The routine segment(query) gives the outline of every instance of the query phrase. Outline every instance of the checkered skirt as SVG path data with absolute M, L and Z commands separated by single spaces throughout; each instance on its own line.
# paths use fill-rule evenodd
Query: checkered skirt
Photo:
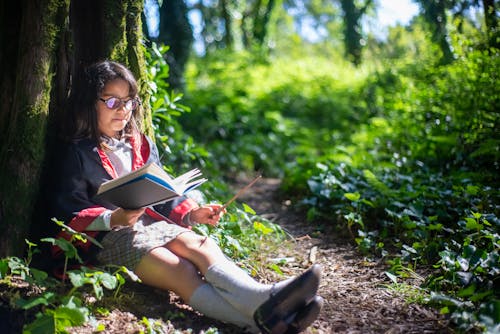
M 134 270 L 142 258 L 150 251 L 155 248 L 163 246 L 180 234 L 190 230 L 180 226 L 164 221 L 152 221 L 148 219 L 141 219 L 132 227 L 126 227 L 109 231 L 101 242 L 103 248 L 97 253 L 96 257 L 99 263 L 103 265 L 112 265 L 125 266 L 130 270 Z

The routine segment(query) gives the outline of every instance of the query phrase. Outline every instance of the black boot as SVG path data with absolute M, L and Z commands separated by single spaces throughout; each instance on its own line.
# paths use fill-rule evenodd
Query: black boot
M 283 334 L 287 332 L 294 320 L 301 310 L 315 298 L 319 285 L 321 273 L 321 267 L 315 263 L 310 268 L 290 282 L 290 283 L 274 294 L 271 294 L 270 298 L 263 303 L 254 313 L 254 320 L 261 331 L 265 334 Z

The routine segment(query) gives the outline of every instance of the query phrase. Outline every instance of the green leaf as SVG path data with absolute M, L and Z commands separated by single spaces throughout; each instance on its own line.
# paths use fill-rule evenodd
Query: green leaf
M 482 216 L 482 214 L 480 213 L 472 212 L 473 217 L 477 219 L 480 219 Z
M 108 273 L 104 273 L 100 275 L 99 279 L 103 286 L 109 290 L 115 289 L 117 287 L 118 281 L 116 277 Z
M 8 262 L 9 262 L 8 258 L 3 258 L 5 259 L 0 259 L 0 279 L 2 279 L 6 277 L 8 272 L 9 272 L 9 267 Z
M 274 263 L 273 263 L 268 266 L 268 267 L 280 275 L 283 275 L 284 274 L 278 265 Z
M 482 230 L 483 227 L 484 226 L 476 221 L 478 220 L 468 217 L 466 219 L 465 217 L 466 223 L 466 229 L 471 230 Z
M 398 282 L 398 280 L 397 276 L 391 273 L 386 271 L 386 272 L 383 273 L 387 276 L 388 276 L 389 279 L 395 284 L 399 283 Z
M 480 190 L 481 189 L 477 186 L 469 185 L 467 185 L 466 189 L 466 193 L 469 195 L 474 196 L 478 194 Z
M 141 282 L 140 278 L 132 271 L 127 268 L 121 265 L 120 270 L 123 272 L 127 274 L 132 281 L 137 282 Z
M 465 304 L 461 301 L 453 297 L 438 293 L 432 292 L 431 291 L 431 296 L 430 300 L 431 302 L 435 302 L 439 304 L 448 306 L 459 307 Z
M 106 330 L 106 326 L 102 323 L 99 323 L 95 328 L 95 332 L 102 332 Z
M 256 213 L 251 207 L 244 203 L 243 204 L 243 208 L 245 213 L 249 213 L 250 214 L 255 215 Z
M 56 330 L 62 332 L 66 332 L 66 328 L 72 326 L 76 326 L 83 325 L 87 321 L 88 317 L 88 310 L 85 308 L 73 308 L 62 306 L 57 308 L 54 312 L 54 317 L 56 326 Z
M 490 290 L 486 291 L 480 292 L 476 292 L 474 295 L 470 296 L 470 300 L 473 302 L 476 302 L 481 301 L 486 297 L 493 295 L 494 291 Z
M 35 268 L 30 268 L 30 271 L 34 279 L 38 282 L 42 282 L 47 279 L 48 275 L 46 272 L 39 270 Z
M 252 225 L 254 225 L 254 229 L 264 235 L 266 235 L 273 232 L 273 229 L 264 225 L 263 223 L 257 221 Z
M 71 282 L 74 287 L 78 288 L 89 282 L 89 280 L 82 271 L 72 271 L 68 273 L 69 278 Z
M 428 230 L 433 231 L 441 231 L 443 229 L 443 225 L 440 223 L 436 223 L 438 224 L 429 224 L 427 228 Z
M 94 293 L 97 299 L 100 300 L 101 300 L 104 295 L 104 292 L 102 286 L 96 283 L 93 284 L 93 287 Z
M 467 297 L 472 296 L 475 292 L 476 288 L 475 285 L 472 284 L 467 287 L 462 289 L 457 292 L 457 296 L 463 298 L 463 297 Z
M 36 244 L 31 242 L 27 239 L 25 239 L 25 243 L 30 247 L 34 247 L 38 245 Z
M 362 200 L 361 198 L 361 202 L 373 208 L 377 207 L 376 206 L 373 202 L 363 198 Z
M 27 310 L 39 305 L 48 305 L 54 301 L 56 296 L 55 293 L 51 292 L 44 292 L 42 295 L 28 300 L 21 299 L 17 300 L 16 305 L 20 307 L 25 310 Z
M 370 185 L 376 189 L 381 193 L 384 195 L 389 195 L 391 191 L 385 184 L 378 180 L 375 174 L 366 168 L 364 171 L 363 169 L 363 174 L 367 180 Z
M 43 314 L 39 313 L 36 318 L 33 322 L 29 324 L 24 326 L 23 330 L 23 334 L 39 334 L 56 333 L 56 328 L 54 316 L 53 312 L 49 312 L 52 310 L 48 310 L 50 311 Z
M 61 238 L 57 239 L 51 238 L 42 238 L 41 241 L 50 243 L 58 247 L 64 252 L 65 256 L 71 259 L 77 259 L 80 263 L 84 263 L 78 255 L 78 252 L 75 246 L 69 241 L 65 239 Z
M 355 202 L 359 200 L 361 196 L 360 193 L 356 192 L 354 193 L 344 193 L 344 197 L 351 201 Z

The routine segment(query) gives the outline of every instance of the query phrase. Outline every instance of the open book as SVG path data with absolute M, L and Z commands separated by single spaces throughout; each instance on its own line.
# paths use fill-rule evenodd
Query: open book
M 191 190 L 197 187 L 208 179 L 201 178 L 201 173 L 198 169 L 194 169 L 187 172 L 176 178 L 172 178 L 160 167 L 154 163 L 149 163 L 136 170 L 118 178 L 105 182 L 100 186 L 96 195 L 96 200 L 108 202 L 124 209 L 135 209 L 164 202 L 185 194 Z

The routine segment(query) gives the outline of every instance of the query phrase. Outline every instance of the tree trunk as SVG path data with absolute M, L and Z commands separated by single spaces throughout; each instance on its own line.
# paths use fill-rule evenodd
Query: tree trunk
M 444 0 L 434 0 L 430 1 L 426 0 L 417 0 L 423 10 L 423 14 L 432 35 L 432 41 L 439 46 L 442 53 L 441 62 L 443 65 L 451 63 L 453 60 L 453 54 L 450 45 L 448 41 L 447 21 L 446 11 L 448 3 Z
M 372 0 L 366 0 L 360 4 L 353 0 L 341 0 L 341 5 L 343 13 L 344 29 L 344 36 L 345 54 L 349 61 L 356 65 L 360 65 L 362 58 L 363 40 L 361 21 L 362 17 L 366 12 L 366 11 L 372 4 Z
M 184 86 L 184 78 L 185 66 L 189 58 L 193 41 L 193 31 L 188 18 L 188 8 L 183 0 L 168 1 L 163 1 L 162 5 L 159 9 L 160 18 L 159 27 L 159 34 L 157 40 L 160 44 L 168 45 L 169 49 L 164 56 L 169 66 L 169 72 L 168 83 L 172 89 L 183 90 Z
M 265 8 L 259 9 L 254 19 L 254 24 L 253 35 L 258 45 L 262 47 L 268 34 L 268 24 L 273 10 L 275 6 L 275 0 L 268 0 L 266 4 L 265 3 Z
M 490 47 L 500 48 L 500 28 L 498 25 L 498 18 L 497 16 L 498 8 L 499 7 L 495 8 L 495 0 L 483 0 L 483 5 L 485 20 L 486 29 L 488 36 L 488 41 Z
M 19 4 L 13 0 L 0 3 L 0 75 L 0 171 L 0 256 L 20 255 L 25 248 L 24 239 L 28 237 L 31 228 L 35 232 L 31 235 L 40 235 L 51 222 L 40 222 L 38 209 L 43 208 L 43 201 L 37 201 L 41 181 L 50 170 L 51 163 L 62 163 L 55 160 L 59 133 L 67 126 L 72 114 L 65 108 L 72 77 L 83 66 L 95 61 L 107 58 L 119 61 L 129 66 L 140 83 L 142 92 L 146 92 L 145 67 L 143 55 L 141 22 L 142 0 L 121 1 L 117 0 L 24 0 Z M 147 116 L 147 125 L 150 119 L 149 109 L 146 104 Z
M 227 0 L 221 0 L 220 3 L 220 10 L 222 18 L 224 25 L 224 34 L 223 39 L 224 43 L 224 47 L 228 49 L 232 49 L 233 47 L 233 39 L 234 41 L 232 26 L 232 20 L 230 12 L 229 4 Z
M 54 0 L 36 1 L 25 0 L 21 4 L 19 34 L 1 42 L 16 46 L 2 61 L 7 71 L 15 71 L 2 82 L 2 93 L 6 85 L 13 84 L 7 89 L 10 94 L 9 103 L 2 104 L 2 141 L 0 150 L 0 204 L 1 208 L 0 233 L 2 240 L 0 247 L 0 255 L 19 254 L 24 247 L 23 239 L 27 236 L 30 227 L 31 215 L 45 152 L 45 137 L 55 66 L 55 51 L 65 24 L 59 21 L 68 9 L 68 2 Z M 16 15 L 7 7 L 4 16 Z

